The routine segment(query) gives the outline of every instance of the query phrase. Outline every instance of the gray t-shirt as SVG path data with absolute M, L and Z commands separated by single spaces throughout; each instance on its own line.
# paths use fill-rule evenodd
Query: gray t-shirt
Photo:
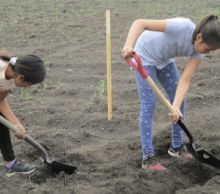
M 152 65 L 159 69 L 163 68 L 170 63 L 175 62 L 175 57 L 186 56 L 199 59 L 201 60 L 203 58 L 203 54 L 198 53 L 194 48 L 194 46 L 191 41 L 193 33 L 195 28 L 195 24 L 189 19 L 185 18 L 174 18 L 170 19 L 167 19 L 167 26 L 165 32 L 151 31 L 145 30 L 140 36 L 137 41 L 134 49 L 138 54 L 141 58 L 144 66 Z

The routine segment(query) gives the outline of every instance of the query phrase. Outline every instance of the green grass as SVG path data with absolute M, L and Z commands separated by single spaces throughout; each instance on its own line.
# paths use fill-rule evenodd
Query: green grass
M 99 98 L 103 100 L 104 99 L 105 85 L 105 81 L 104 80 L 100 80 L 99 83 Z
M 25 100 L 29 100 L 28 101 L 33 99 L 33 93 L 31 88 L 21 88 L 21 93 L 20 93 L 22 98 Z

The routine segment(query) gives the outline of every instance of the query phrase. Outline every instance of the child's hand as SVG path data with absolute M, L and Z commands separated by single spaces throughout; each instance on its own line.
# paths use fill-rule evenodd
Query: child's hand
M 171 113 L 169 113 L 169 115 L 173 123 L 177 123 L 180 118 L 183 118 L 183 116 L 179 108 L 178 108 L 174 106 L 173 107 L 173 112 Z
M 22 125 L 18 124 L 20 125 L 15 125 L 15 126 L 18 130 L 15 134 L 15 136 L 19 139 L 23 139 L 26 133 L 26 130 L 25 129 Z
M 133 48 L 130 46 L 125 45 L 123 49 L 122 50 L 122 56 L 125 60 L 126 59 L 132 56 L 132 54 Z

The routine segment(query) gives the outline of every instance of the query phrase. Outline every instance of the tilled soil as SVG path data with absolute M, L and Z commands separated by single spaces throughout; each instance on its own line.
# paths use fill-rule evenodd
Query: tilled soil
M 47 71 L 47 77 L 44 84 L 33 87 L 32 93 L 25 94 L 18 89 L 8 96 L 8 100 L 16 114 L 32 136 L 46 148 L 51 158 L 57 161 L 78 166 L 78 174 L 67 175 L 63 173 L 51 177 L 46 174 L 46 165 L 39 159 L 40 153 L 28 144 L 12 137 L 17 158 L 25 162 L 32 162 L 38 164 L 38 170 L 30 176 L 16 175 L 10 178 L 6 178 L 4 169 L 0 169 L 0 193 L 36 193 L 49 194 L 53 193 L 102 194 L 140 194 L 144 193 L 161 194 L 171 193 L 186 194 L 198 193 L 215 194 L 220 193 L 220 177 L 219 170 L 203 164 L 194 159 L 185 160 L 170 158 L 167 153 L 170 143 L 170 123 L 166 109 L 158 102 L 154 125 L 154 142 L 157 159 L 166 166 L 168 170 L 164 172 L 145 172 L 140 167 L 141 154 L 140 149 L 138 122 L 139 102 L 133 73 L 121 58 L 120 52 L 126 38 L 130 26 L 135 19 L 142 18 L 161 19 L 181 16 L 190 18 L 197 22 L 210 12 L 220 15 L 219 10 L 220 2 L 217 0 L 213 1 L 172 1 L 126 0 L 104 2 L 99 0 L 65 0 L 61 1 L 53 0 L 35 1 L 10 0 L 1 2 L 0 12 L 1 18 L 0 27 L 1 47 L 19 55 L 33 53 L 42 57 L 46 63 Z M 194 77 L 187 98 L 187 112 L 185 123 L 191 131 L 197 143 L 203 146 L 205 150 L 220 158 L 220 133 L 219 129 L 220 99 L 220 65 L 220 51 L 215 51 L 207 56 Z M 106 86 L 105 28 L 105 8 L 111 8 L 112 56 L 113 116 L 112 121 L 107 121 Z M 178 67 L 181 72 L 187 59 L 178 57 L 177 62 Z M 105 82 L 104 94 L 99 84 Z

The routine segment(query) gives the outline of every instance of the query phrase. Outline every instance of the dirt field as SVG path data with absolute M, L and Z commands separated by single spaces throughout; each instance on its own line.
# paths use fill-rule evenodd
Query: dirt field
M 61 173 L 55 177 L 49 177 L 45 174 L 46 166 L 39 158 L 40 153 L 23 141 L 19 141 L 13 137 L 14 147 L 18 159 L 27 162 L 35 162 L 38 166 L 38 170 L 30 176 L 16 175 L 10 178 L 6 178 L 4 168 L 0 169 L 0 193 L 5 194 L 17 193 L 22 194 L 124 194 L 170 194 L 174 193 L 181 194 L 220 194 L 220 171 L 194 160 L 183 160 L 170 158 L 167 153 L 170 142 L 170 122 L 164 107 L 159 102 L 155 116 L 154 129 L 154 143 L 158 159 L 169 169 L 164 172 L 144 172 L 140 167 L 141 156 L 138 123 L 139 104 L 133 72 L 128 67 L 122 59 L 120 54 L 130 26 L 135 19 L 142 18 L 160 19 L 181 16 L 190 18 L 197 22 L 209 13 L 216 13 L 220 18 L 220 0 L 187 0 L 183 1 L 159 0 L 112 0 L 107 3 L 102 0 L 44 0 L 40 1 L 34 0 L 25 1 L 21 0 L 1 0 L 0 13 L 0 39 L 1 47 L 19 55 L 33 53 L 43 57 L 47 67 L 47 77 L 44 83 L 27 91 L 16 90 L 9 96 L 8 100 L 16 114 L 29 131 L 29 134 L 47 148 L 50 157 L 61 162 L 76 165 L 79 170 L 78 174 L 68 175 Z M 220 119 L 220 51 L 215 51 L 207 56 L 194 77 L 193 82 L 187 97 L 187 114 L 185 123 L 190 129 L 197 143 L 201 145 L 218 158 L 220 158 Z M 107 7 L 111 9 L 112 45 L 113 116 L 112 122 L 107 120 L 106 95 L 105 19 L 105 11 Z M 176 59 L 181 72 L 187 59 Z M 105 88 L 99 85 L 105 81 Z

